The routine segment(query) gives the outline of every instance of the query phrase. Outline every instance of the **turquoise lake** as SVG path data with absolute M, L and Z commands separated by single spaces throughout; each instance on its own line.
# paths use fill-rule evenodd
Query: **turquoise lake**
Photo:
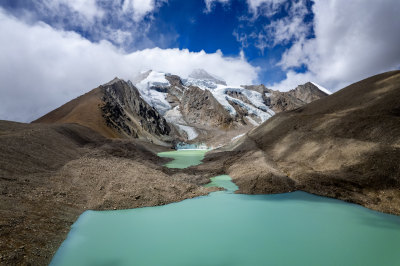
M 210 186 L 224 186 L 228 191 L 213 192 L 208 195 L 162 206 L 114 211 L 85 211 L 73 225 L 67 238 L 62 244 L 52 260 L 51 265 L 231 265 L 392 265 L 400 265 L 400 217 L 376 212 L 360 206 L 299 191 L 290 193 L 270 195 L 247 195 L 231 193 L 238 188 L 230 180 L 229 176 L 220 176 L 213 179 Z
M 170 168 L 177 168 L 181 169 L 186 168 L 192 166 L 201 164 L 201 160 L 204 158 L 205 154 L 208 150 L 179 150 L 175 151 L 163 152 L 158 153 L 159 158 L 160 157 L 173 158 L 174 160 L 164 165 Z

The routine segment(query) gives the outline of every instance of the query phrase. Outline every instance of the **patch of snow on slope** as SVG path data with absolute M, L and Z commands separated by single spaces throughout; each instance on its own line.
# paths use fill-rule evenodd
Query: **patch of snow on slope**
M 203 88 L 209 90 L 220 104 L 233 116 L 236 116 L 236 111 L 232 105 L 227 100 L 234 102 L 243 107 L 251 114 L 258 116 L 262 121 L 264 121 L 276 114 L 265 105 L 263 101 L 262 94 L 258 92 L 252 91 L 241 87 L 229 86 L 219 84 L 214 88 Z M 252 105 L 245 103 L 242 101 L 226 94 L 228 91 L 239 92 L 245 96 L 252 104 Z
M 255 91 L 249 90 L 242 88 L 227 88 L 226 91 L 236 92 L 241 94 L 245 96 L 253 105 L 265 111 L 269 108 L 264 104 L 264 102 L 261 93 Z
M 317 87 L 318 87 L 318 89 L 324 92 L 329 95 L 330 95 L 333 93 L 331 92 L 327 89 L 313 82 L 310 82 Z
M 187 136 L 188 136 L 188 140 L 192 140 L 196 138 L 198 135 L 198 134 L 193 127 L 188 126 L 179 124 L 176 124 L 179 128 L 186 132 Z
M 208 89 L 213 89 L 217 88 L 217 84 L 210 80 L 195 79 L 190 77 L 186 79 L 182 79 L 183 85 L 187 87 L 190 86 L 196 86 L 203 90 Z
M 275 112 L 269 108 L 264 104 L 264 101 L 261 93 L 243 88 L 242 87 L 238 88 L 230 88 L 230 87 L 225 90 L 228 91 L 236 92 L 240 93 L 246 97 L 252 104 L 253 105 L 259 109 L 260 109 L 265 112 L 266 112 L 271 116 L 275 115 Z
M 265 111 L 259 109 L 238 99 L 228 96 L 226 96 L 226 98 L 244 108 L 248 111 L 248 113 L 255 115 L 260 118 L 262 122 L 263 122 L 271 117 L 272 117 L 272 115 Z
M 225 94 L 227 86 L 222 85 L 218 85 L 217 88 L 213 89 L 210 89 L 211 92 L 218 102 L 233 116 L 237 115 L 236 114 L 236 110 L 231 106 L 227 100 L 228 98 L 229 97 Z
M 172 109 L 166 112 L 164 116 L 167 122 L 168 122 L 177 126 L 178 128 L 186 133 L 188 137 L 188 140 L 192 140 L 196 138 L 198 134 L 194 128 L 187 125 L 183 118 L 183 117 L 179 109 L 179 106 L 177 106 Z
M 185 126 L 186 122 L 184 120 L 182 115 L 179 109 L 179 106 L 177 106 L 172 109 L 167 111 L 164 116 L 167 122 L 175 124 L 184 124 Z
M 161 114 L 163 115 L 172 108 L 166 99 L 167 93 L 156 90 L 151 88 L 157 87 L 164 88 L 171 85 L 165 77 L 165 73 L 150 71 L 148 75 L 143 79 L 134 85 L 138 88 L 142 98 L 149 104 L 157 110 Z

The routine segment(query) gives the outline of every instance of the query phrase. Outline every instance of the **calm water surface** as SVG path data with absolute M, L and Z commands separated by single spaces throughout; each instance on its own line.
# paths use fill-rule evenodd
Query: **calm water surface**
M 213 179 L 210 186 L 224 186 L 230 192 L 214 192 L 209 195 L 162 206 L 116 211 L 86 211 L 79 218 L 52 260 L 52 265 L 224 265 L 386 265 L 400 265 L 400 217 L 377 212 L 355 205 L 302 192 L 296 192 L 273 195 L 245 195 L 229 193 L 237 189 L 228 176 L 220 176 Z
M 158 156 L 161 157 L 173 158 L 174 160 L 164 165 L 170 168 L 178 168 L 182 169 L 187 167 L 201 164 L 201 160 L 204 158 L 205 154 L 208 150 L 179 150 L 175 151 L 165 152 L 158 153 Z

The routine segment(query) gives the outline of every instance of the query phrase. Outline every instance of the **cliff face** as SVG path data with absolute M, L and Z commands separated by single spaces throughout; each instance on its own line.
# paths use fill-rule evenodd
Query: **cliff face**
M 311 83 L 308 83 L 288 92 L 271 91 L 263 85 L 242 86 L 242 87 L 229 86 L 224 82 L 214 77 L 203 70 L 197 70 L 185 80 L 175 75 L 152 71 L 148 71 L 141 74 L 134 80 L 135 84 L 117 78 L 65 104 L 35 121 L 33 123 L 75 123 L 86 126 L 108 138 L 137 138 L 164 145 L 181 141 L 190 142 L 204 142 L 213 146 L 229 143 L 235 136 L 240 135 L 257 126 L 273 116 L 277 112 L 295 109 L 309 102 L 327 96 Z
M 140 136 L 146 136 L 146 133 L 160 137 L 169 136 L 171 129 L 165 119 L 152 107 L 141 98 L 137 89 L 131 84 L 119 79 L 116 79 L 98 88 L 104 93 L 102 99 L 104 104 L 101 108 L 103 116 L 107 125 L 114 128 L 123 135 L 130 136 L 137 138 Z
M 174 132 L 163 117 L 156 110 L 143 100 L 138 91 L 132 84 L 117 78 L 67 103 L 33 122 L 34 123 L 60 124 L 61 123 L 76 123 L 91 128 L 105 137 L 114 138 L 137 138 L 160 144 L 165 144 L 174 140 Z
M 325 97 L 329 95 L 328 94 L 318 88 L 317 86 L 310 82 L 298 86 L 293 90 L 289 91 L 289 95 L 290 94 L 304 103 L 308 103 Z
M 204 142 L 216 146 L 230 142 L 233 137 L 242 134 L 264 122 L 278 112 L 295 109 L 314 100 L 319 99 L 327 95 L 311 83 L 304 84 L 289 92 L 282 92 L 269 90 L 263 85 L 237 86 L 230 86 L 224 81 L 199 68 L 186 78 L 182 78 L 178 76 L 155 71 L 144 72 L 134 79 L 134 83 L 143 99 L 162 114 L 172 126 L 172 130 L 179 132 L 183 141 Z
M 228 128 L 231 126 L 233 121 L 231 116 L 229 114 L 223 107 L 214 97 L 210 91 L 206 90 L 202 90 L 197 87 L 191 87 L 185 91 L 180 102 L 180 109 L 185 118 L 188 123 L 203 126 L 209 127 Z
M 256 91 L 262 93 L 265 104 L 270 108 L 276 113 L 293 110 L 314 101 L 328 96 L 328 94 L 318 88 L 317 86 L 310 82 L 305 83 L 305 84 L 297 86 L 296 88 L 286 92 L 277 91 L 266 88 L 264 85 L 255 85 L 243 86 L 247 89 Z

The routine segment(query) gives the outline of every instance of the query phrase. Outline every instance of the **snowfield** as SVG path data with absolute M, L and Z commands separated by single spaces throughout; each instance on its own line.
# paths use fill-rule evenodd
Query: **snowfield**
M 149 104 L 157 110 L 161 114 L 163 115 L 172 108 L 166 99 L 168 93 L 161 92 L 154 89 L 154 88 L 159 87 L 165 87 L 170 86 L 169 82 L 165 78 L 165 73 L 155 72 L 156 71 L 151 71 L 148 76 L 139 82 L 134 84 L 140 92 L 142 98 Z
M 179 109 L 179 106 L 177 106 L 172 109 L 167 111 L 164 116 L 167 121 L 168 122 L 175 125 L 178 129 L 181 132 L 185 132 L 188 137 L 188 140 L 192 140 L 196 138 L 197 138 L 198 134 L 196 130 L 192 127 L 188 126 L 186 122 L 183 118 L 182 114 Z

